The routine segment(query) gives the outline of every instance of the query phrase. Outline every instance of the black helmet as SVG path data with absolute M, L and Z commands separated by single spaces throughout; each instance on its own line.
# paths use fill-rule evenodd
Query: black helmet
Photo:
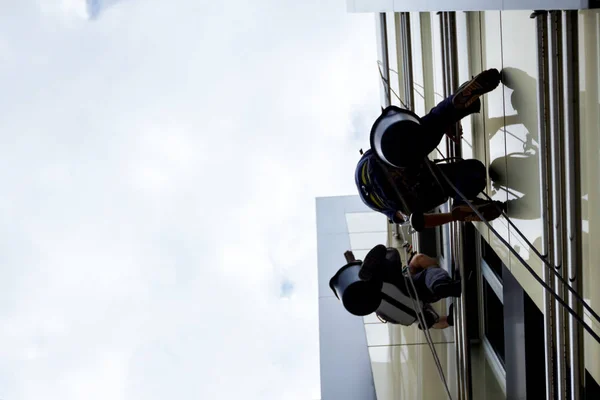
M 371 147 L 382 161 L 393 167 L 400 167 L 411 163 L 415 161 L 415 157 L 422 158 L 423 156 L 414 153 L 414 146 L 410 145 L 411 141 L 419 137 L 422 129 L 420 118 L 411 111 L 394 106 L 390 106 L 384 109 L 382 113 L 373 124 L 370 135 L 370 141 Z

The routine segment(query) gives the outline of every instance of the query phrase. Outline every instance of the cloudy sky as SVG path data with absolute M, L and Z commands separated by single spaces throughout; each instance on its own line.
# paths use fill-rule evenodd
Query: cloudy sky
M 316 196 L 354 194 L 353 171 L 360 147 L 368 145 L 367 133 L 379 107 L 374 16 L 346 14 L 344 0 L 279 1 L 109 0 L 0 0 L 0 73 L 1 95 L 0 198 L 0 400 L 238 399 L 308 400 L 319 399 L 315 215 Z

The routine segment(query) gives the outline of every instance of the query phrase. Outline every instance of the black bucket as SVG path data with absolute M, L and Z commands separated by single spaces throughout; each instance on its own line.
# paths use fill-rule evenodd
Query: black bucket
M 356 261 L 345 265 L 330 280 L 330 287 L 338 299 L 340 299 L 345 309 L 352 314 L 358 316 L 366 316 L 376 311 L 381 302 L 381 290 L 383 283 L 380 281 L 363 281 L 359 278 L 358 273 L 362 265 L 362 261 Z

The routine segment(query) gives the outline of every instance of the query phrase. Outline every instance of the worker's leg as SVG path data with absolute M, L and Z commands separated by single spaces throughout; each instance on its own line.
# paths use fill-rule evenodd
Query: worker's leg
M 490 69 L 482 72 L 469 81 L 462 84 L 454 94 L 453 101 L 454 106 L 458 109 L 466 109 L 476 102 L 477 102 L 480 96 L 493 90 L 498 86 L 501 80 L 501 73 L 496 69 Z
M 436 323 L 432 327 L 432 328 L 437 329 L 444 329 L 446 328 L 454 325 L 453 314 L 453 304 L 451 304 L 449 310 L 449 312 L 447 316 L 440 316 L 440 317 Z
M 413 281 L 418 294 L 421 300 L 428 303 L 434 303 L 444 298 L 451 297 L 459 297 L 461 294 L 461 286 L 460 281 L 452 279 L 444 269 L 440 268 L 427 268 L 413 276 Z
M 479 112 L 480 108 L 480 102 L 476 101 L 468 109 L 457 110 L 453 104 L 453 96 L 450 96 L 441 102 L 431 110 L 428 114 L 421 118 L 422 134 L 414 138 L 411 148 L 420 157 L 424 157 L 435 149 L 441 141 L 444 135 L 449 131 L 452 126 L 468 115 Z
M 456 191 L 449 185 L 444 177 L 448 178 L 457 189 L 469 200 L 475 199 L 486 187 L 486 169 L 483 163 L 475 159 L 463 160 L 442 164 L 438 164 L 440 174 L 442 174 L 440 181 L 444 187 L 447 194 L 457 200 L 463 200 Z
M 468 115 L 479 112 L 481 105 L 479 98 L 482 94 L 489 92 L 496 88 L 501 80 L 498 70 L 492 69 L 483 72 L 461 86 L 454 95 L 450 96 L 438 104 L 426 115 L 420 119 L 420 126 L 410 123 L 406 124 L 396 123 L 392 124 L 386 132 L 380 139 L 381 152 L 390 163 L 398 167 L 408 167 L 420 162 L 438 146 L 444 135 L 452 126 Z M 377 126 L 385 120 L 400 112 L 392 107 L 388 107 L 373 126 Z
M 444 329 L 450 326 L 447 321 L 447 317 L 445 316 L 441 316 L 437 322 L 430 328 L 435 329 Z
M 422 309 L 423 315 L 425 318 L 425 323 L 428 330 L 436 325 L 440 319 L 440 317 L 437 313 L 431 306 L 429 303 L 425 303 Z M 423 326 L 419 321 L 418 325 L 418 329 L 423 330 Z
M 440 181 L 445 188 L 447 194 L 454 199 L 452 214 L 454 218 L 464 221 L 481 221 L 477 215 L 462 197 L 463 196 L 472 203 L 485 218 L 486 220 L 491 221 L 497 218 L 501 215 L 501 210 L 506 211 L 506 203 L 495 201 L 489 201 L 477 197 L 481 192 L 485 190 L 487 181 L 486 176 L 486 168 L 479 160 L 473 159 L 468 160 L 464 160 L 438 165 L 440 177 Z M 447 182 L 446 177 L 458 190 L 458 192 Z
M 408 264 L 411 275 L 415 275 L 420 272 L 424 269 L 434 267 L 439 267 L 437 259 L 433 258 L 421 253 L 418 253 L 413 255 Z
M 409 167 L 419 163 L 438 146 L 445 133 L 449 131 L 450 127 L 461 119 L 468 115 L 479 111 L 480 101 L 476 102 L 467 109 L 457 110 L 453 104 L 453 96 L 450 96 L 433 108 L 430 113 L 421 118 L 421 126 L 413 126 L 411 130 L 407 124 L 389 128 L 381 138 L 381 150 L 387 160 L 397 167 Z M 394 109 L 388 113 L 393 116 Z M 385 116 L 382 120 L 392 117 Z
M 454 96 L 449 96 L 434 107 L 428 114 L 421 118 L 422 125 L 428 134 L 435 134 L 440 140 L 447 131 L 455 124 L 468 115 L 479 112 L 481 104 L 479 100 L 475 102 L 468 108 L 459 110 L 454 106 L 453 101 Z
M 481 106 L 480 97 L 484 94 L 492 91 L 500 84 L 500 74 L 498 70 L 494 69 L 490 69 L 482 72 L 469 81 L 466 82 L 460 86 L 456 93 L 442 101 L 420 120 L 425 133 L 420 140 L 419 147 L 419 151 L 426 155 L 433 151 L 440 141 L 445 133 L 449 131 L 453 124 L 457 123 L 463 118 L 471 114 L 479 112 Z

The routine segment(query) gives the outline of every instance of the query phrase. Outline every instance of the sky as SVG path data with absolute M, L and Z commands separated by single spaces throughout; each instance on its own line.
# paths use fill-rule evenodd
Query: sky
M 262 1 L 142 0 L 3 0 L 0 18 L 0 108 L 0 179 L 3 189 L 0 199 L 0 400 L 143 399 L 215 399 L 308 400 L 319 399 L 318 328 L 315 197 L 354 194 L 353 174 L 359 148 L 368 146 L 368 131 L 380 108 L 374 15 L 347 13 L 344 0 Z

